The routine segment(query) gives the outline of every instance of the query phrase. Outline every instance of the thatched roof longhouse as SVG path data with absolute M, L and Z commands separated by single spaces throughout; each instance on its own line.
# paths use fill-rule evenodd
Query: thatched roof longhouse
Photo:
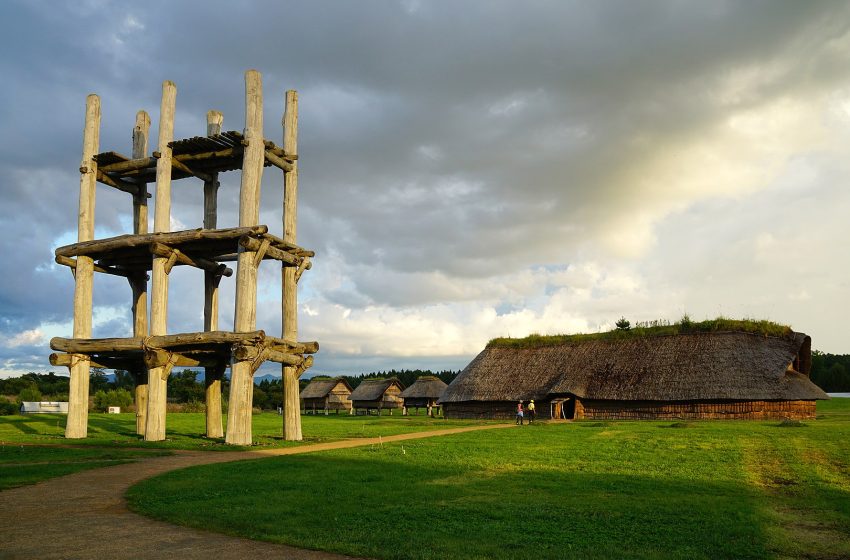
M 811 362 L 811 339 L 804 334 L 791 332 L 786 337 L 740 332 L 707 332 L 703 333 L 609 339 L 584 339 L 534 347 L 513 347 L 489 346 L 476 357 L 449 386 L 441 399 L 442 403 L 477 401 L 516 401 L 570 394 L 585 399 L 627 401 L 791 400 L 811 400 L 829 398 L 807 378 Z M 794 364 L 800 371 L 789 369 Z

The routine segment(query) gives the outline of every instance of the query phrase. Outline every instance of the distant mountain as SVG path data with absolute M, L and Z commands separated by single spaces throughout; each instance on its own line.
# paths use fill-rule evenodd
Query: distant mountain
M 265 374 L 261 376 L 254 376 L 254 384 L 257 385 L 264 381 L 276 381 L 281 379 L 280 375 Z

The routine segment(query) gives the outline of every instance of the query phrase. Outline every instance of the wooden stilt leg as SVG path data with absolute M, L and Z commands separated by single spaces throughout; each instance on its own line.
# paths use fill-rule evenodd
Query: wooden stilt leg
M 97 165 L 92 157 L 98 152 L 101 110 L 99 97 L 92 94 L 87 97 L 80 186 L 78 233 L 78 241 L 92 240 L 94 235 L 95 193 L 97 170 Z M 65 434 L 66 438 L 86 438 L 87 431 L 90 360 L 83 358 L 74 361 L 70 369 L 69 411 Z M 73 334 L 74 338 L 90 338 L 92 326 L 92 295 L 94 264 L 92 258 L 81 256 L 77 258 L 75 276 L 74 313 Z
M 154 232 L 166 232 L 170 230 L 172 151 L 168 144 L 173 140 L 173 130 L 176 95 L 176 86 L 170 81 L 163 82 L 159 127 L 159 147 L 160 157 L 157 161 Z M 149 393 L 145 437 L 145 441 L 160 441 L 165 439 L 167 386 L 167 376 L 169 372 L 165 367 L 150 368 L 148 374 Z M 153 260 L 151 287 L 151 310 L 150 335 L 165 335 L 167 330 L 168 277 L 165 269 L 167 258 L 156 256 Z
M 246 73 L 246 109 L 245 146 L 240 193 L 240 226 L 257 225 L 259 216 L 260 184 L 263 170 L 264 154 L 262 108 L 263 104 L 261 76 L 257 71 L 251 70 Z M 228 444 L 247 445 L 252 444 L 252 417 L 253 371 L 251 361 L 234 361 L 231 371 L 231 388 L 229 401 L 226 440 Z M 234 332 L 246 332 L 254 330 L 256 321 L 256 266 L 254 252 L 239 248 L 236 288 L 236 306 L 234 320 Z
M 284 439 L 288 441 L 299 441 L 303 439 L 301 425 L 301 419 L 297 412 L 299 405 L 299 376 L 297 368 L 283 367 L 282 372 L 284 391 L 284 402 L 283 429 Z M 282 337 L 297 340 L 297 291 L 296 270 L 291 267 L 284 267 L 282 273 Z M 293 164 L 292 170 L 284 173 L 284 191 L 283 218 L 284 240 L 295 244 L 297 227 L 297 195 L 298 173 L 296 160 Z M 298 100 L 296 91 L 287 91 L 283 123 L 283 151 L 288 154 L 297 154 L 297 104 Z

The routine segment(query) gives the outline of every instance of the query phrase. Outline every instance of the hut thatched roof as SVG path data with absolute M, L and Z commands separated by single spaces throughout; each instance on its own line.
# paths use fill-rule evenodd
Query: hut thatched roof
M 385 392 L 391 385 L 396 384 L 401 389 L 405 389 L 398 379 L 399 378 L 394 377 L 385 379 L 367 379 L 362 381 L 353 391 L 348 398 L 353 401 L 374 401 L 382 399 Z
M 780 337 L 740 332 L 709 332 L 701 333 L 627 338 L 619 340 L 591 339 L 534 347 L 512 347 L 489 346 L 474 359 L 448 387 L 440 402 L 487 401 L 511 401 L 570 394 L 586 399 L 669 401 L 712 400 L 809 400 L 829 398 L 809 380 L 811 339 L 806 334 L 794 333 Z M 790 370 L 789 365 L 799 353 L 802 373 Z
M 300 392 L 300 399 L 324 398 L 340 383 L 344 384 L 350 393 L 351 388 L 348 382 L 343 378 L 336 378 L 332 379 L 314 379 Z
M 402 392 L 400 396 L 403 398 L 426 398 L 437 399 L 441 397 L 448 385 L 435 376 L 421 376 L 409 387 Z

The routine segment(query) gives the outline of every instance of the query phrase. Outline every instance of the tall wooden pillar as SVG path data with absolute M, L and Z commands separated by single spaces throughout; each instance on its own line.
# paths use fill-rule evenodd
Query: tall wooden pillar
M 144 337 L 148 335 L 147 284 L 147 276 L 144 271 L 128 279 L 132 290 L 133 337 Z M 148 392 L 147 369 L 141 369 L 131 372 L 135 381 L 136 433 L 144 436 L 146 427 Z M 137 111 L 133 136 L 132 159 L 140 159 L 146 157 L 148 152 L 148 143 L 150 123 L 150 118 L 146 111 Z M 148 234 L 148 220 L 147 183 L 139 181 L 138 186 L 138 192 L 133 199 L 134 234 Z
M 176 85 L 170 81 L 164 81 L 162 88 L 162 97 L 160 113 L 158 148 L 160 156 L 157 162 L 154 232 L 166 232 L 170 230 L 172 151 L 168 144 L 173 140 L 173 129 L 176 94 Z M 170 370 L 166 365 L 148 369 L 148 408 L 145 435 L 145 441 L 160 441 L 165 439 L 167 380 Z M 166 258 L 155 256 L 153 260 L 151 291 L 151 303 L 150 334 L 154 336 L 167 334 L 167 322 L 168 278 L 165 270 Z
M 245 74 L 246 97 L 246 121 L 244 137 L 245 143 L 240 191 L 239 226 L 243 227 L 257 225 L 259 220 L 260 189 L 265 153 L 263 134 L 263 105 L 261 75 L 255 70 L 250 70 Z M 229 400 L 226 443 L 246 446 L 252 444 L 252 417 L 253 373 L 251 360 L 234 361 L 231 370 L 231 384 Z M 255 253 L 240 247 L 237 264 L 236 295 L 234 325 L 234 332 L 249 332 L 256 328 L 256 290 L 257 266 L 254 261 Z
M 219 366 L 205 368 L 206 436 L 213 438 L 223 437 L 221 398 L 221 381 L 225 368 L 223 364 Z M 219 297 L 218 288 L 221 276 L 213 271 L 205 271 L 204 331 L 218 331 Z M 217 225 L 217 194 L 219 186 L 218 173 L 213 173 L 210 180 L 204 182 L 204 229 L 215 229 Z M 207 136 L 213 136 L 221 133 L 223 114 L 217 111 L 208 111 L 207 116 Z
M 302 441 L 302 435 L 299 398 L 299 370 L 290 366 L 282 366 L 282 374 L 284 391 L 283 406 L 283 427 L 284 439 L 290 441 Z M 282 271 L 282 337 L 289 340 L 297 340 L 297 289 L 296 270 L 292 267 L 284 267 Z M 294 244 L 296 240 L 297 212 L 297 183 L 298 179 L 297 160 L 295 160 L 290 171 L 284 173 L 283 232 L 283 240 Z M 283 150 L 288 155 L 297 155 L 297 91 L 286 91 L 285 110 L 283 120 Z
M 82 159 L 80 169 L 81 174 L 78 222 L 78 241 L 91 241 L 94 236 L 95 200 L 97 165 L 92 157 L 98 152 L 101 113 L 99 96 L 92 94 L 87 97 Z M 77 355 L 70 368 L 69 410 L 65 434 L 66 438 L 86 438 L 87 432 L 90 361 L 87 356 Z M 91 338 L 92 318 L 93 259 L 85 256 L 78 256 L 75 274 L 74 310 L 73 338 Z

